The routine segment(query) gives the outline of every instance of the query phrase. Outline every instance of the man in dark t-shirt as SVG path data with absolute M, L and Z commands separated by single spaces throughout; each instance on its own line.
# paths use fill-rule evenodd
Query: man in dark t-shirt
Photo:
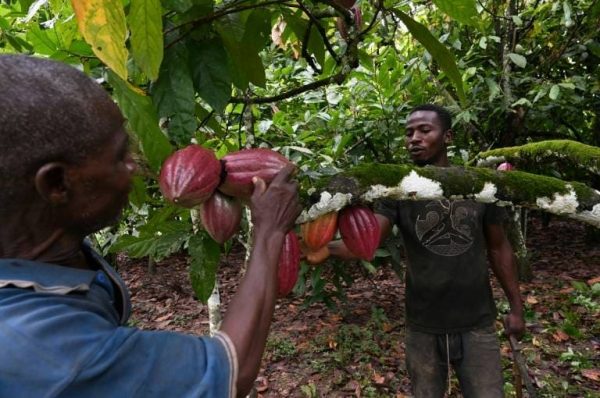
M 524 331 L 522 304 L 517 281 L 513 252 L 502 227 L 506 212 L 501 207 L 468 200 L 401 201 L 383 200 L 375 204 L 375 212 L 382 231 L 382 241 L 390 232 L 393 225 L 397 226 L 403 240 L 407 259 L 406 280 L 406 313 L 407 331 L 406 344 L 407 366 L 415 396 L 428 398 L 443 397 L 451 366 L 455 370 L 465 397 L 503 397 L 499 345 L 494 325 L 496 311 L 489 280 L 488 260 L 509 301 L 510 311 L 504 322 L 506 333 L 520 337 Z M 420 166 L 450 167 L 447 155 L 447 146 L 452 140 L 451 117 L 448 111 L 438 106 L 428 104 L 417 107 L 410 112 L 406 125 L 406 146 L 414 163 Z M 331 255 L 347 259 L 355 258 L 341 241 L 333 241 L 328 246 Z

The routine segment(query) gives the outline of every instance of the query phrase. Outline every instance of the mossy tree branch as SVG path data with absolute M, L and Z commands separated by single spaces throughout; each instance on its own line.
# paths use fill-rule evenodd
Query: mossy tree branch
M 480 153 L 476 158 L 477 166 L 493 166 L 505 161 L 511 162 L 518 169 L 536 172 L 541 172 L 544 167 L 554 169 L 560 166 L 560 171 L 570 172 L 569 177 L 580 181 L 589 181 L 600 176 L 600 148 L 569 140 L 548 140 L 519 146 L 500 148 Z M 574 175 L 571 170 L 578 170 Z
M 317 190 L 310 195 L 311 203 L 297 221 L 302 222 L 314 219 L 330 211 L 336 211 L 350 204 L 362 202 L 370 203 L 383 198 L 403 200 L 468 199 L 486 203 L 494 203 L 505 206 L 512 205 L 541 210 L 554 214 L 567 216 L 600 228 L 600 192 L 584 184 L 576 182 L 566 182 L 555 178 L 518 171 L 500 172 L 484 168 L 431 167 L 418 167 L 410 165 L 375 164 L 364 164 L 333 176 L 321 179 L 315 185 Z

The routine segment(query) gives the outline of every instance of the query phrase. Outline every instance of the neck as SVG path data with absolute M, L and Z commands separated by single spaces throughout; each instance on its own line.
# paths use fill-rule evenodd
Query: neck
M 29 208 L 19 211 L 13 212 L 8 216 L 0 215 L 0 222 L 2 226 L 0 230 L 0 258 L 15 258 L 48 263 L 77 268 L 90 268 L 81 249 L 82 237 L 74 236 L 61 227 L 50 227 L 55 223 L 50 223 L 44 215 L 49 212 L 33 208 Z

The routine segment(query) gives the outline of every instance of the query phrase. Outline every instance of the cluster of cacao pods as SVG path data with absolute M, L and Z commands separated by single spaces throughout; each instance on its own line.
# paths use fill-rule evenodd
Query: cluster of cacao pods
M 318 264 L 328 257 L 329 253 L 327 245 L 333 238 L 338 229 L 345 245 L 349 251 L 359 258 L 369 261 L 373 259 L 380 240 L 380 226 L 372 210 L 365 206 L 357 205 L 344 208 L 338 213 L 334 212 L 328 213 L 312 221 L 305 223 L 301 227 L 303 242 L 307 249 L 306 260 L 312 264 Z
M 271 182 L 277 173 L 291 162 L 284 156 L 272 150 L 259 148 L 242 150 L 230 153 L 219 160 L 212 151 L 199 145 L 190 145 L 175 152 L 164 161 L 159 178 L 159 187 L 167 201 L 186 208 L 198 208 L 201 222 L 205 229 L 216 242 L 223 244 L 238 232 L 242 216 L 242 202 L 249 200 L 254 186 L 252 180 L 255 176 L 264 180 L 267 184 Z M 283 297 L 292 290 L 298 278 L 300 257 L 299 241 L 294 231 L 290 231 L 286 236 L 279 260 L 278 277 L 278 294 Z
M 189 209 L 199 207 L 201 222 L 213 239 L 222 245 L 238 231 L 242 215 L 242 207 L 240 201 L 248 200 L 253 190 L 252 177 L 257 176 L 269 183 L 280 170 L 290 163 L 288 159 L 276 152 L 268 149 L 246 149 L 233 152 L 218 160 L 212 151 L 199 145 L 190 145 L 175 152 L 164 161 L 159 178 L 159 186 L 165 198 L 170 202 Z

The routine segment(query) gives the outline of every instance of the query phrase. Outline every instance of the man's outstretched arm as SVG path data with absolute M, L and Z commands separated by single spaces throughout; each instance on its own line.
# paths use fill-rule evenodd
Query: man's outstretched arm
M 254 192 L 251 199 L 251 207 L 254 229 L 252 250 L 247 271 L 239 286 L 236 294 L 232 299 L 223 320 L 221 330 L 229 336 L 236 350 L 239 366 L 237 385 L 238 396 L 243 397 L 249 392 L 258 373 L 277 297 L 277 274 L 279 257 L 286 233 L 291 230 L 301 210 L 297 193 L 297 182 L 290 180 L 295 167 L 287 167 L 274 178 L 267 188 L 265 182 L 259 179 L 255 183 Z

